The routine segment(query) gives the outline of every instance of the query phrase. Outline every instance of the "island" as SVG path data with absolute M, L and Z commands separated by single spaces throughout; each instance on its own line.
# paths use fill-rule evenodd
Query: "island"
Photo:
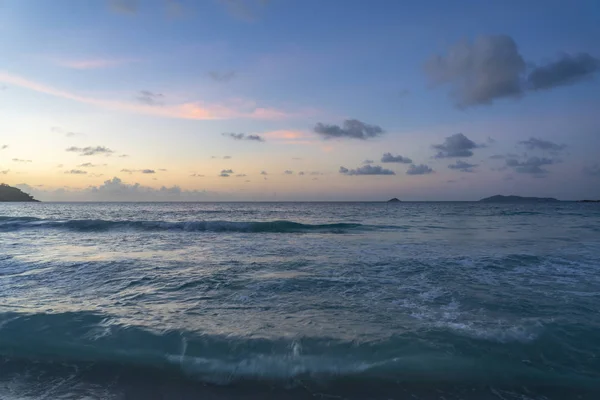
M 393 198 L 387 201 L 389 203 L 400 203 L 401 201 L 397 198 Z
M 584 203 L 600 203 L 600 200 L 580 200 L 577 202 Z
M 540 203 L 555 202 L 559 202 L 560 200 L 553 198 L 529 197 L 524 197 L 512 195 L 507 196 L 499 195 L 488 197 L 480 200 L 480 202 L 495 203 Z
M 0 186 L 0 202 L 40 202 L 35 199 L 30 195 L 17 188 L 8 185 L 3 183 Z

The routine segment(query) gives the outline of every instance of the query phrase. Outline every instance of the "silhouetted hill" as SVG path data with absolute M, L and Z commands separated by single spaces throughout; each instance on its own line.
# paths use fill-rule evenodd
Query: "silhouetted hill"
M 501 203 L 538 203 L 553 202 L 557 202 L 560 200 L 553 198 L 527 197 L 516 196 L 512 195 L 510 196 L 496 195 L 487 198 L 481 199 L 480 202 Z
M 393 198 L 387 201 L 389 203 L 397 203 L 402 202 L 397 198 Z
M 0 184 L 0 202 L 39 202 L 30 195 L 24 192 L 17 188 L 4 184 Z

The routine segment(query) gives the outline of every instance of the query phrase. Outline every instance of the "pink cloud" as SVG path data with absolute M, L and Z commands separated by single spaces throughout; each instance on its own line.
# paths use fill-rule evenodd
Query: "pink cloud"
M 256 107 L 253 102 L 234 100 L 231 105 L 215 104 L 204 104 L 200 102 L 190 102 L 160 106 L 137 103 L 117 100 L 101 99 L 82 95 L 43 84 L 25 78 L 0 71 L 0 82 L 9 84 L 46 94 L 117 111 L 145 114 L 150 115 L 169 118 L 204 120 L 244 118 L 262 120 L 274 120 L 290 118 L 301 116 L 301 113 L 290 113 L 273 108 Z
M 97 59 L 81 59 L 77 60 L 71 59 L 54 59 L 53 62 L 58 65 L 67 68 L 83 70 L 94 69 L 109 68 L 114 67 L 136 61 L 135 60 L 129 59 L 103 59 L 99 58 Z

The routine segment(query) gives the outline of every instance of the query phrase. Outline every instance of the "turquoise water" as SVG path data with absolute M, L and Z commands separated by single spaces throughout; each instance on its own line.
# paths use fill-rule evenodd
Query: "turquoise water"
M 600 205 L 575 203 L 508 205 L 469 203 L 123 203 L 0 204 L 0 399 L 225 399 L 299 398 L 396 399 L 531 399 L 600 398 Z

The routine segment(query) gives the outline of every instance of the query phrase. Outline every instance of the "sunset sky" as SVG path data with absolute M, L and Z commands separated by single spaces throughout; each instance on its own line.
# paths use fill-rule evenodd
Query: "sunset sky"
M 0 182 L 21 187 L 42 200 L 386 200 L 392 196 L 405 200 L 473 200 L 496 194 L 551 196 L 563 199 L 600 198 L 600 1 L 434 1 L 404 2 L 393 0 L 88 0 L 2 0 L 0 4 Z

